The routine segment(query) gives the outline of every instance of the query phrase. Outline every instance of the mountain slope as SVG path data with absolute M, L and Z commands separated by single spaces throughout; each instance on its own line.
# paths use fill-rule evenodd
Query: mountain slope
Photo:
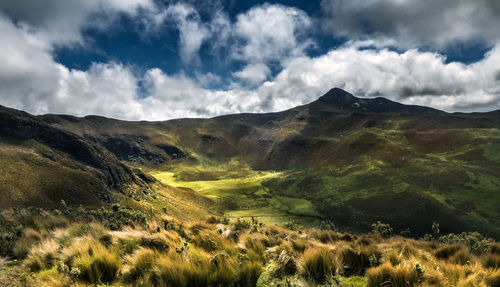
M 79 118 L 69 116 L 47 115 L 36 117 L 42 122 L 60 130 L 64 130 L 106 148 L 122 161 L 130 165 L 153 171 L 168 171 L 186 182 L 177 184 L 190 187 L 208 184 L 216 189 L 201 188 L 197 190 L 224 202 L 222 208 L 228 214 L 252 214 L 256 207 L 251 205 L 252 201 L 290 212 L 297 203 L 293 199 L 304 200 L 304 206 L 312 205 L 314 209 L 306 214 L 319 213 L 321 217 L 331 219 L 339 226 L 365 232 L 376 219 L 388 222 L 398 230 L 409 228 L 417 235 L 428 231 L 433 221 L 440 221 L 443 232 L 477 230 L 498 237 L 500 213 L 497 207 L 500 203 L 500 116 L 499 112 L 481 113 L 448 113 L 425 107 L 403 105 L 383 98 L 361 99 L 339 89 L 333 89 L 314 102 L 278 113 L 229 115 L 208 119 L 181 119 L 162 122 L 128 122 L 92 116 Z M 222 194 L 217 192 L 217 180 L 227 178 L 234 169 L 243 170 L 241 178 L 266 178 L 247 189 L 237 189 L 233 186 Z M 279 176 L 261 177 L 258 172 L 280 171 Z
M 51 126 L 26 113 L 6 108 L 0 107 L 0 159 L 2 163 L 0 170 L 1 191 L 0 206 L 4 207 L 19 206 L 33 206 L 54 208 L 59 205 L 60 200 L 64 200 L 69 204 L 83 204 L 87 206 L 97 206 L 110 201 L 112 196 L 111 190 L 124 190 L 129 188 L 148 190 L 148 184 L 154 180 L 141 172 L 132 170 L 120 161 L 110 152 L 101 146 L 91 141 L 86 140 L 74 134 Z

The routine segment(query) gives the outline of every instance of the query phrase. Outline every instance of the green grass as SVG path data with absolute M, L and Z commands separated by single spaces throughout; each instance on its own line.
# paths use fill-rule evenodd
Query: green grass
M 223 205 L 224 212 L 225 216 L 232 218 L 240 217 L 245 218 L 253 217 L 267 224 L 283 224 L 293 220 L 304 226 L 313 226 L 318 224 L 320 215 L 315 209 L 312 203 L 305 199 L 270 194 L 262 182 L 273 179 L 283 177 L 283 173 L 271 171 L 247 171 L 243 173 L 243 177 L 235 178 L 233 173 L 231 178 L 221 178 L 217 180 L 209 180 L 187 181 L 181 180 L 177 174 L 183 170 L 175 172 L 169 171 L 151 171 L 150 174 L 165 184 L 178 187 L 189 188 L 206 196 L 220 201 Z M 207 169 L 206 165 L 203 169 Z

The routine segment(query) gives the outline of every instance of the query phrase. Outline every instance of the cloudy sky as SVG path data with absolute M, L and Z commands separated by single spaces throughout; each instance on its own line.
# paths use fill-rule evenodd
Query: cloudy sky
M 317 0 L 297 0 L 265 2 L 228 0 L 214 1 L 193 0 L 180 2 L 164 0 L 18 0 L 0 2 L 0 104 L 37 114 L 60 113 L 82 116 L 92 114 L 131 120 L 161 120 L 182 117 L 207 117 L 230 113 L 279 111 L 312 101 L 333 87 L 340 87 L 360 97 L 383 96 L 403 103 L 425 105 L 449 111 L 488 111 L 500 109 L 500 0 Z

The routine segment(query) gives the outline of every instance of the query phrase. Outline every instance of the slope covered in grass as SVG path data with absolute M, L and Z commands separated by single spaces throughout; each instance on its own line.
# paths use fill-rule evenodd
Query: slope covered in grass
M 284 224 L 290 221 L 295 221 L 305 226 L 314 226 L 319 224 L 320 214 L 315 210 L 313 205 L 305 199 L 300 198 L 275 195 L 271 194 L 267 188 L 262 185 L 262 182 L 282 177 L 282 173 L 274 172 L 254 171 L 247 169 L 243 172 L 235 172 L 240 167 L 232 166 L 233 172 L 228 171 L 224 177 L 218 177 L 206 178 L 206 175 L 213 169 L 206 166 L 192 167 L 181 168 L 177 167 L 176 172 L 168 171 L 151 171 L 150 174 L 161 182 L 168 185 L 172 186 L 188 188 L 192 190 L 214 199 L 218 202 L 218 209 L 226 216 L 230 218 L 254 218 L 267 224 Z M 189 175 L 186 179 L 186 173 L 185 169 L 189 169 Z M 209 179 L 207 180 L 201 180 L 197 174 L 201 174 L 202 179 Z M 220 170 L 220 165 L 216 167 Z
M 388 234 L 373 233 L 358 235 L 336 232 L 330 229 L 304 229 L 299 226 L 289 229 L 273 225 L 264 225 L 239 219 L 233 220 L 211 217 L 203 221 L 179 221 L 164 213 L 153 216 L 144 221 L 130 220 L 134 212 L 118 220 L 128 220 L 130 225 L 111 230 L 103 223 L 87 221 L 70 221 L 54 213 L 40 212 L 43 216 L 36 219 L 14 246 L 19 257 L 0 260 L 0 286 L 11 286 L 190 286 L 350 286 L 354 287 L 369 286 L 498 286 L 500 261 L 500 245 L 475 233 L 458 235 L 454 234 L 422 240 L 416 240 Z M 118 207 L 115 214 L 127 213 L 126 209 Z M 34 215 L 26 210 L 22 215 L 26 218 Z
M 249 167 L 250 172 L 277 173 L 275 177 L 256 181 L 273 199 L 307 200 L 321 216 L 335 221 L 339 226 L 365 232 L 374 220 L 381 219 L 390 223 L 398 230 L 410 229 L 419 236 L 434 221 L 441 221 L 443 229 L 449 231 L 478 230 L 498 238 L 500 234 L 499 220 L 500 182 L 500 117 L 498 112 L 484 113 L 447 113 L 424 107 L 402 105 L 382 98 L 361 99 L 339 89 L 333 89 L 315 102 L 278 113 L 229 115 L 208 119 L 182 119 L 160 122 L 127 122 L 91 116 L 83 118 L 53 115 L 39 116 L 40 120 L 53 126 L 79 135 L 106 147 L 124 162 L 150 172 L 174 172 L 183 185 L 216 198 L 224 192 L 223 198 L 230 198 L 231 189 L 216 186 L 237 181 L 250 185 L 244 171 L 231 177 L 223 175 L 231 172 L 227 167 L 233 160 Z M 249 198 L 256 198 L 254 193 L 249 197 L 245 188 L 234 188 L 233 203 L 240 196 L 243 203 Z M 269 213 L 269 208 L 273 208 L 273 201 L 266 200 L 261 210 L 253 210 L 257 214 Z M 210 167 L 193 172 L 199 166 Z

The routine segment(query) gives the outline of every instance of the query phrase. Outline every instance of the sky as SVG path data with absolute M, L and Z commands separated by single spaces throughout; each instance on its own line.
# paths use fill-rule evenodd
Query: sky
M 92 114 L 127 120 L 162 120 L 187 117 L 209 117 L 231 113 L 280 111 L 313 101 L 334 87 L 340 87 L 360 97 L 383 97 L 403 103 L 429 106 L 451 112 L 491 111 L 500 109 L 500 0 L 300 0 L 278 1 L 197 0 L 181 1 L 157 0 L 0 0 L 0 105 L 23 110 L 35 114 L 57 113 L 83 116 Z

